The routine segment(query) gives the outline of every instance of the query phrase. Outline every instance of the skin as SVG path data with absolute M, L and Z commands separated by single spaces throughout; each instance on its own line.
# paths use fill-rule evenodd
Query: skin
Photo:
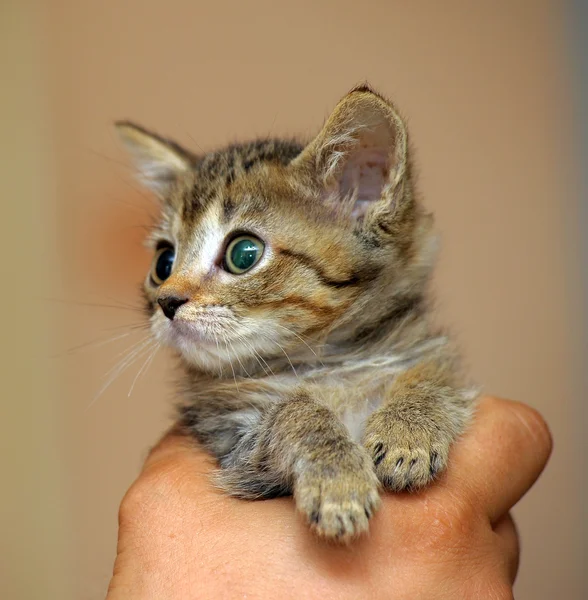
M 347 545 L 328 543 L 315 537 L 296 512 L 291 498 L 252 502 L 227 497 L 213 487 L 209 476 L 214 467 L 212 460 L 189 439 L 171 431 L 151 452 L 140 475 L 127 493 L 120 508 L 118 551 L 107 600 L 260 598 L 341 600 L 362 598 L 381 599 L 482 598 L 486 600 L 512 598 L 512 587 L 519 563 L 519 542 L 509 511 L 531 487 L 545 467 L 552 448 L 551 436 L 542 416 L 524 404 L 488 397 L 482 399 L 473 425 L 451 450 L 448 469 L 432 486 L 417 493 L 384 494 L 382 506 L 373 519 L 370 532 Z

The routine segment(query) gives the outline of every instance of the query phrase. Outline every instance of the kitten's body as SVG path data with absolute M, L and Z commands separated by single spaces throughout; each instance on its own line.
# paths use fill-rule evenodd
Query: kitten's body
M 173 272 L 162 282 L 147 278 L 145 289 L 155 335 L 178 350 L 186 368 L 181 420 L 186 428 L 215 455 L 221 465 L 218 481 L 230 493 L 251 499 L 293 493 L 300 509 L 320 535 L 345 539 L 366 529 L 368 520 L 379 501 L 378 485 L 394 490 L 421 488 L 445 467 L 451 442 L 462 432 L 472 414 L 472 395 L 463 388 L 449 341 L 431 328 L 427 316 L 426 292 L 435 250 L 432 221 L 414 197 L 405 126 L 391 104 L 367 88 L 358 88 L 342 100 L 318 137 L 307 146 L 285 141 L 267 140 L 236 146 L 198 158 L 174 144 L 129 124 L 120 124 L 122 134 L 139 163 L 145 181 L 163 198 L 163 220 L 152 236 L 154 245 L 173 248 Z M 263 255 L 247 272 L 232 275 L 225 267 L 227 244 L 245 234 L 263 243 Z M 174 309 L 161 311 L 172 300 Z

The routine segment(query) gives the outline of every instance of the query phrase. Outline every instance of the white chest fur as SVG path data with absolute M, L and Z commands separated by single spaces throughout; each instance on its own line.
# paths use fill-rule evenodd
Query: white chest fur
M 375 398 L 359 400 L 354 405 L 345 407 L 342 411 L 340 415 L 341 420 L 348 430 L 353 440 L 357 442 L 361 442 L 366 422 L 370 415 L 381 405 L 383 399 L 381 396 Z

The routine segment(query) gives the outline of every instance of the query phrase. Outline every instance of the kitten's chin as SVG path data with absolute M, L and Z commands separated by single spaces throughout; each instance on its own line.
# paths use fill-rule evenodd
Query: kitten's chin
M 159 330 L 157 337 L 166 345 L 176 350 L 185 362 L 194 367 L 208 371 L 216 368 L 218 371 L 218 345 L 214 338 L 193 323 L 177 321 L 175 320 Z
M 195 353 L 218 348 L 219 339 L 221 343 L 226 338 L 226 334 L 210 324 L 179 319 L 175 319 L 166 327 L 165 336 L 165 342 L 179 350 L 183 354 L 194 355 Z
M 214 324 L 198 321 L 176 318 L 172 321 L 155 323 L 153 328 L 156 336 L 161 342 L 170 347 L 174 348 L 189 365 L 211 372 L 218 372 L 219 366 L 219 361 L 224 362 L 228 351 L 227 347 L 231 342 L 228 338 L 227 332 L 222 330 L 218 323 Z
M 258 329 L 252 332 L 250 323 L 246 326 L 231 318 L 220 317 L 217 313 L 212 319 L 209 315 L 195 317 L 179 314 L 171 321 L 156 312 L 151 321 L 152 330 L 157 340 L 178 352 L 187 364 L 214 374 L 226 369 L 232 373 L 254 362 L 262 366 L 263 357 L 273 356 L 277 351 L 284 352 L 283 348 L 267 330 Z

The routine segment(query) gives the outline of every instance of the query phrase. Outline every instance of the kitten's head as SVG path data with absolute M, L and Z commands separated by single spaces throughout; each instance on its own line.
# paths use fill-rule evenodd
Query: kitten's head
M 135 160 L 142 180 L 162 201 L 162 220 L 150 238 L 155 258 L 144 285 L 155 337 L 176 348 L 188 364 L 211 372 L 228 368 L 229 361 L 244 367 L 281 356 L 301 357 L 319 340 L 331 350 L 361 341 L 392 319 L 403 316 L 402 308 L 419 302 L 430 270 L 434 245 L 430 219 L 416 203 L 412 188 L 406 127 L 391 103 L 366 87 L 357 88 L 342 99 L 317 137 L 306 146 L 287 141 L 265 140 L 234 146 L 203 156 L 193 155 L 176 144 L 129 123 L 118 123 L 119 132 Z

